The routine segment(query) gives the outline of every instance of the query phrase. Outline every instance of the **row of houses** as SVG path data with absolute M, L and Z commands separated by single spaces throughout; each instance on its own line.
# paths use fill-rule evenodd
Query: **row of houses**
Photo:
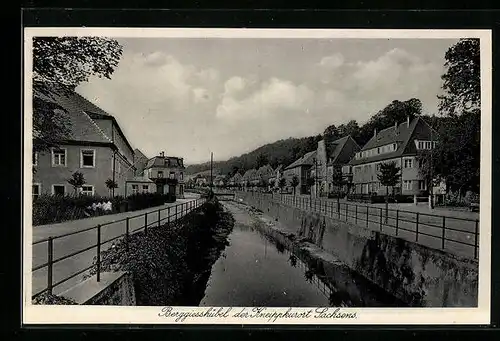
M 380 131 L 375 130 L 373 136 L 362 148 L 349 136 L 334 141 L 322 140 L 318 142 L 317 149 L 308 153 L 285 168 L 283 174 L 289 184 L 293 177 L 297 176 L 299 183 L 296 189 L 301 194 L 309 193 L 320 196 L 324 196 L 336 189 L 333 183 L 333 172 L 341 172 L 344 179 L 349 185 L 340 190 L 358 194 L 366 194 L 385 195 L 386 187 L 381 184 L 377 176 L 379 172 L 381 163 L 394 162 L 400 169 L 400 182 L 393 188 L 396 194 L 419 196 L 429 192 L 428 183 L 420 175 L 420 164 L 417 157 L 418 153 L 423 150 L 430 150 L 436 146 L 437 132 L 430 127 L 422 118 L 417 117 L 412 120 L 408 119 L 404 122 L 395 124 Z M 432 189 L 434 194 L 442 194 L 444 188 L 442 184 Z M 308 186 L 308 178 L 314 179 L 313 185 Z
M 281 165 L 274 169 L 268 165 L 255 169 L 250 169 L 241 176 L 238 172 L 226 182 L 229 186 L 253 187 L 263 183 L 267 184 L 271 187 L 277 188 L 281 178 L 285 178 L 286 184 L 285 191 L 289 192 L 293 191 L 291 184 L 294 177 L 299 181 L 294 192 L 301 194 L 311 194 L 315 196 L 325 196 L 338 190 L 355 194 L 369 194 L 382 195 L 386 194 L 386 187 L 382 186 L 377 176 L 379 172 L 381 163 L 394 162 L 400 169 L 400 182 L 393 188 L 396 194 L 419 196 L 429 191 L 428 184 L 420 175 L 420 165 L 417 158 L 418 151 L 429 150 L 435 147 L 437 134 L 422 118 L 417 117 L 412 120 L 408 119 L 404 122 L 395 124 L 380 131 L 375 130 L 371 139 L 363 146 L 359 146 L 351 136 L 345 137 L 331 141 L 327 137 L 319 141 L 316 149 L 304 155 L 286 167 Z M 333 182 L 334 171 L 341 173 L 347 185 L 340 189 L 336 188 Z M 433 189 L 435 194 L 441 194 L 445 189 L 441 185 Z
M 173 193 L 180 198 L 184 196 L 184 168 L 183 157 L 168 156 L 162 151 L 156 156 L 149 158 L 142 151 L 133 148 L 115 118 L 77 93 L 66 95 L 54 93 L 51 100 L 56 102 L 67 112 L 70 123 L 70 138 L 45 152 L 32 152 L 33 175 L 32 194 L 34 198 L 44 194 L 52 194 L 59 195 L 74 194 L 74 189 L 67 181 L 76 172 L 82 173 L 86 183 L 76 190 L 81 194 L 102 196 L 117 195 L 127 196 L 136 193 L 146 192 L 167 194 Z M 115 183 L 117 187 L 106 185 L 109 179 Z M 38 93 L 34 96 L 43 96 Z

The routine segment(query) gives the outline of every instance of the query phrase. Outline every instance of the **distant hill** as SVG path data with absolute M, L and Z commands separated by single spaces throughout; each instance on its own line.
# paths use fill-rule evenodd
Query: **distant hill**
M 372 116 L 366 123 L 361 126 L 354 120 L 338 126 L 332 125 L 326 127 L 324 133 L 319 135 L 301 138 L 291 138 L 279 140 L 275 142 L 266 144 L 250 152 L 237 157 L 233 157 L 226 161 L 214 161 L 213 167 L 218 173 L 214 171 L 214 175 L 220 174 L 233 176 L 236 172 L 243 174 L 246 170 L 259 167 L 266 164 L 270 164 L 274 168 L 281 164 L 286 167 L 287 166 L 305 154 L 317 148 L 317 142 L 327 136 L 332 139 L 335 139 L 350 135 L 362 148 L 373 135 L 375 129 L 379 131 L 392 125 L 403 122 L 416 116 L 422 116 L 422 105 L 420 100 L 413 98 L 406 101 L 393 101 L 384 108 Z M 210 162 L 200 164 L 190 165 L 186 167 L 186 174 L 191 176 L 195 174 L 204 172 L 206 176 L 210 174 Z M 429 120 L 433 120 L 436 118 L 424 115 Z

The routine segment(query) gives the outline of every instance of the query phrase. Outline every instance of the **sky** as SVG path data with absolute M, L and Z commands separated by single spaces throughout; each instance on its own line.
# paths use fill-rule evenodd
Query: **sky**
M 187 165 L 210 160 L 210 153 L 214 152 L 214 160 L 224 160 L 251 151 L 260 146 L 280 139 L 318 135 L 330 124 L 340 125 L 354 118 L 361 125 L 377 112 L 394 100 L 405 100 L 415 97 L 422 101 L 424 113 L 436 113 L 441 88 L 445 51 L 458 40 L 449 39 L 334 39 L 193 38 L 122 38 L 117 40 L 123 47 L 123 55 L 117 68 L 110 79 L 93 78 L 77 87 L 78 92 L 116 118 L 132 146 L 141 150 L 149 158 L 164 150 L 167 155 L 183 157 Z

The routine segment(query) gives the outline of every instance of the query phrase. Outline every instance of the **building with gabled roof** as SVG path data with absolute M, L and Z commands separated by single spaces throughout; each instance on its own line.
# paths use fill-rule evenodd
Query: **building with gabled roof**
M 305 154 L 305 155 L 295 161 L 285 168 L 283 172 L 283 176 L 286 180 L 286 189 L 288 192 L 293 190 L 291 183 L 294 176 L 298 177 L 298 184 L 295 189 L 296 193 L 304 194 L 308 193 L 307 182 L 308 177 L 309 179 L 311 167 L 315 164 L 317 151 L 315 150 Z
M 311 176 L 315 178 L 315 182 L 311 189 L 314 195 L 324 196 L 337 190 L 333 183 L 333 174 L 335 170 L 340 172 L 343 166 L 349 163 L 353 156 L 361 149 L 351 136 L 346 136 L 339 139 L 333 140 L 333 141 L 326 137 L 322 140 L 318 141 L 316 164 L 311 169 Z
M 33 180 L 33 197 L 44 193 L 60 195 L 73 194 L 74 190 L 67 181 L 75 171 L 82 172 L 87 183 L 78 190 L 81 194 L 107 196 L 112 195 L 125 195 L 125 180 L 133 178 L 135 174 L 134 157 L 134 150 L 114 117 L 75 92 L 64 94 L 53 92 L 51 98 L 37 93 L 33 94 L 56 103 L 66 111 L 70 129 L 70 137 L 60 142 L 58 147 L 51 148 L 50 151 L 33 153 L 33 165 L 35 169 Z M 114 180 L 118 187 L 114 189 L 108 189 L 105 181 L 109 179 Z
M 401 168 L 401 181 L 394 187 L 394 192 L 406 195 L 424 195 L 428 192 L 427 183 L 419 174 L 419 163 L 417 157 L 418 151 L 429 150 L 435 147 L 439 135 L 420 116 L 410 120 L 408 117 L 407 121 L 387 128 L 379 132 L 375 131 L 373 136 L 354 157 L 344 171 L 352 173 L 352 181 L 355 193 L 360 194 L 372 194 L 385 195 L 387 189 L 379 183 L 377 176 L 381 163 L 394 162 Z

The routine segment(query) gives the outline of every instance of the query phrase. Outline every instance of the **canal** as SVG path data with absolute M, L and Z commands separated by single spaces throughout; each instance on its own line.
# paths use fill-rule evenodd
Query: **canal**
M 225 207 L 233 214 L 235 221 L 233 231 L 229 236 L 229 245 L 219 259 L 214 263 L 200 306 L 230 306 L 303 307 L 333 306 L 384 307 L 404 306 L 404 304 L 358 275 L 341 267 L 306 257 L 298 251 L 293 249 L 283 241 L 278 240 L 263 231 L 256 222 L 255 218 L 239 204 L 226 203 Z

